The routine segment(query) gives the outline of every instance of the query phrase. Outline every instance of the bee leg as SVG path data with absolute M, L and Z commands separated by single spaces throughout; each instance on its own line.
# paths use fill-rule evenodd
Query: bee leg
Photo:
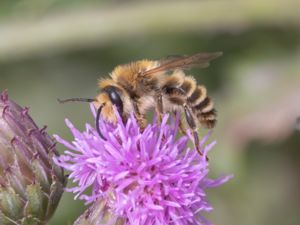
M 185 127 L 184 126 L 181 118 L 179 118 L 179 126 L 178 124 L 180 132 L 184 135 L 186 135 Z M 177 115 L 177 113 L 175 110 L 173 113 L 174 117 L 178 116 Z
M 135 114 L 135 117 L 138 123 L 139 127 L 141 130 L 142 131 L 144 131 L 145 127 L 146 129 L 147 123 L 146 116 L 143 114 Z
M 146 118 L 144 114 L 143 116 L 140 112 L 140 110 L 139 110 L 137 101 L 133 100 L 132 102 L 134 110 L 134 114 L 139 126 L 142 131 L 145 129 L 146 125 Z
M 162 95 L 161 91 L 157 91 L 156 96 L 156 103 L 157 101 L 156 107 L 156 111 L 158 118 L 159 123 L 161 123 L 163 114 L 163 102 Z
M 186 135 L 185 127 L 184 126 L 181 119 L 179 121 L 179 128 L 183 135 Z
M 194 139 L 194 144 L 196 149 L 200 156 L 203 156 L 203 154 L 200 149 L 199 146 L 199 137 L 197 132 L 197 128 L 195 120 L 189 107 L 185 104 L 183 105 L 185 114 L 186 120 L 189 126 L 192 130 Z

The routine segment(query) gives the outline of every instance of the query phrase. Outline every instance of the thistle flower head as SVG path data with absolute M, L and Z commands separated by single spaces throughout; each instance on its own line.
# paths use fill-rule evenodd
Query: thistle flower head
M 46 132 L 45 128 L 39 129 L 29 115 L 27 108 L 23 108 L 9 99 L 6 90 L 0 96 L 0 224 L 8 225 L 13 224 L 45 224 L 53 214 L 57 206 L 64 188 L 65 181 L 62 168 L 53 163 L 53 156 L 57 154 L 54 142 Z
M 209 224 L 200 213 L 211 211 L 213 207 L 207 202 L 205 190 L 220 185 L 228 180 L 229 176 L 222 177 L 216 180 L 207 179 L 208 171 L 207 153 L 215 143 L 204 145 L 209 136 L 204 137 L 200 144 L 200 148 L 204 152 L 203 156 L 199 156 L 196 150 L 188 148 L 188 141 L 192 139 L 191 134 L 178 138 L 178 120 L 165 115 L 161 124 L 154 122 L 148 125 L 142 133 L 135 118 L 132 114 L 125 125 L 119 116 L 117 125 L 112 125 L 102 120 L 101 129 L 105 135 L 106 140 L 101 139 L 94 128 L 87 124 L 84 132 L 79 131 L 67 120 L 65 120 L 75 139 L 71 144 L 56 135 L 56 139 L 70 150 L 65 151 L 65 155 L 56 158 L 56 163 L 71 172 L 69 178 L 77 182 L 77 186 L 67 190 L 75 193 L 77 197 L 89 203 L 96 202 L 105 203 L 105 208 L 110 214 L 112 219 L 98 224 L 116 224 L 112 220 L 125 225 L 182 224 Z M 84 193 L 89 187 L 93 188 L 90 194 Z

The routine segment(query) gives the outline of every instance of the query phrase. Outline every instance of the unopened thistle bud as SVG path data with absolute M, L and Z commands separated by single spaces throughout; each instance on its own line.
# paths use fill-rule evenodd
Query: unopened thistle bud
M 63 171 L 60 167 L 53 163 L 53 156 L 58 154 L 55 147 L 55 143 L 46 132 L 45 127 L 40 130 L 28 114 L 28 109 L 20 106 L 9 99 L 6 90 L 0 96 L 0 225 L 34 225 L 45 224 L 53 214 L 58 204 L 64 189 L 65 181 Z

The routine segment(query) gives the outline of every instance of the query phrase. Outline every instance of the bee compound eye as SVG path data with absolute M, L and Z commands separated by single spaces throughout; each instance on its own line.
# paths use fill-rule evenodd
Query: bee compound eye
M 116 106 L 119 113 L 122 115 L 123 111 L 123 102 L 119 93 L 120 93 L 120 92 L 117 87 L 111 86 L 109 86 L 103 89 L 103 91 L 105 91 L 108 95 L 112 103 L 112 104 Z

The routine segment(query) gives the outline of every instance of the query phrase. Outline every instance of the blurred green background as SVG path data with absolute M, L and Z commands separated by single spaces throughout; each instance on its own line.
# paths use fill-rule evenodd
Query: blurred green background
M 180 1 L 94 0 L 0 0 L 0 90 L 8 89 L 11 98 L 24 106 L 29 106 L 32 116 L 40 126 L 47 124 L 49 133 L 55 133 L 71 140 L 70 134 L 64 123 L 64 118 L 69 118 L 83 130 L 85 122 L 93 123 L 88 104 L 73 104 L 61 105 L 57 103 L 56 98 L 81 97 L 95 97 L 97 89 L 97 79 L 108 74 L 116 65 L 144 58 L 155 59 L 174 54 L 189 54 L 198 52 L 223 51 L 225 56 L 213 62 L 206 70 L 195 69 L 191 71 L 200 83 L 204 83 L 215 100 L 219 116 L 219 122 L 212 137 L 218 140 L 218 144 L 210 156 L 212 177 L 225 173 L 232 173 L 236 177 L 223 187 L 210 191 L 209 198 L 216 209 L 207 216 L 216 224 L 229 225 L 255 225 L 277 224 L 294 225 L 300 223 L 300 163 L 300 130 L 296 130 L 296 118 L 300 116 L 300 0 L 262 0 L 242 1 L 234 0 Z M 84 209 L 83 203 L 73 200 L 73 195 L 66 192 L 50 225 L 71 224 Z M 62 153 L 63 147 L 59 146 Z

